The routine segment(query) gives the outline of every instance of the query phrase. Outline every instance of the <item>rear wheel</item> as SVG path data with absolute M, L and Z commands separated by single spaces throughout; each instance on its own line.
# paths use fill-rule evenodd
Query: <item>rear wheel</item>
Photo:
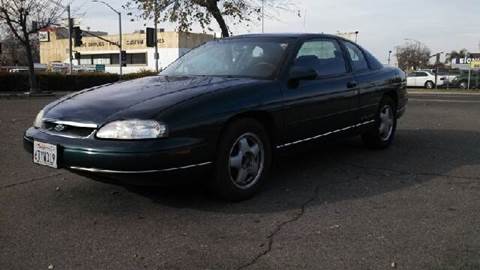
M 431 81 L 427 81 L 425 84 L 425 88 L 429 89 L 433 89 L 435 86 L 435 84 Z
M 271 165 L 271 148 L 270 141 L 266 132 L 262 125 L 253 119 L 241 119 L 231 124 L 222 135 L 217 154 L 215 176 L 209 184 L 212 191 L 221 198 L 232 201 L 239 201 L 247 199 L 251 197 L 257 193 L 266 179 Z
M 362 135 L 362 138 L 367 147 L 374 149 L 382 149 L 386 148 L 393 142 L 396 130 L 397 119 L 396 116 L 396 104 L 390 96 L 385 96 L 380 103 L 379 109 L 375 121 L 375 125 L 369 130 Z

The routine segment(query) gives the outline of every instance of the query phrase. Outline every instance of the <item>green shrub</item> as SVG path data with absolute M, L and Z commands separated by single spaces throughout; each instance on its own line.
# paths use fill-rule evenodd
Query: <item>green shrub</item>
M 150 76 L 154 76 L 158 74 L 157 72 L 146 70 L 142 70 L 136 73 L 131 73 L 123 75 L 123 80 L 130 80 L 145 77 Z
M 37 73 L 36 75 L 38 80 L 39 88 L 44 91 L 75 91 L 99 85 L 115 82 L 119 80 L 119 76 L 117 74 L 103 73 L 78 73 L 70 75 L 59 73 Z M 28 73 L 12 73 L 0 72 L 0 91 L 29 91 L 29 78 Z M 125 74 L 123 77 L 124 80 L 130 80 L 148 76 L 156 75 L 156 72 L 146 71 L 142 71 L 137 73 Z

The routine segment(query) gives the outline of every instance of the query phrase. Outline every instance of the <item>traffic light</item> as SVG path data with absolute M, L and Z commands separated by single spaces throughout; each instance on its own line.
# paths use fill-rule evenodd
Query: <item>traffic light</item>
M 79 47 L 82 46 L 83 42 L 82 41 L 82 29 L 81 31 L 80 27 L 73 27 L 73 31 L 74 45 L 75 47 Z
M 127 55 L 126 51 L 121 51 L 121 62 L 122 66 L 126 66 L 127 64 Z
M 154 47 L 155 45 L 155 29 L 153 28 L 147 28 L 146 31 L 146 43 L 147 47 Z
M 79 52 L 75 52 L 74 57 L 76 60 L 80 60 L 81 56 L 81 53 Z

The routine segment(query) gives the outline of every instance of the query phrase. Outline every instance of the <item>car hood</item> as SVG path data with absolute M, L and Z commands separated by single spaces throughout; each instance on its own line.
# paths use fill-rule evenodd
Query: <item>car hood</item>
M 258 80 L 241 78 L 209 77 L 177 77 L 155 76 L 140 79 L 91 88 L 69 95 L 49 105 L 45 109 L 45 118 L 66 121 L 72 121 L 86 123 L 91 123 L 99 125 L 109 121 L 131 117 L 134 118 L 149 118 L 153 117 L 162 111 L 183 101 L 220 90 L 224 90 L 256 82 Z

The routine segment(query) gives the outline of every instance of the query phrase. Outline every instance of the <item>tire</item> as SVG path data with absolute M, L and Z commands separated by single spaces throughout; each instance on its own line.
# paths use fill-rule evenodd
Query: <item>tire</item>
M 381 101 L 379 107 L 375 120 L 375 125 L 369 130 L 362 134 L 362 138 L 366 146 L 372 149 L 384 149 L 390 146 L 394 140 L 396 129 L 397 122 L 396 111 L 396 104 L 392 98 L 388 96 L 384 96 Z
M 240 119 L 230 124 L 222 135 L 218 146 L 214 177 L 209 183 L 210 190 L 217 196 L 225 200 L 236 202 L 248 199 L 257 194 L 268 177 L 271 165 L 272 155 L 272 150 L 269 137 L 263 126 L 258 122 L 252 119 Z
M 428 89 L 432 89 L 436 86 L 435 85 L 432 81 L 427 81 L 425 84 L 425 88 Z
M 468 87 L 468 82 L 462 81 L 461 83 L 460 81 L 459 87 L 462 89 L 467 89 Z

